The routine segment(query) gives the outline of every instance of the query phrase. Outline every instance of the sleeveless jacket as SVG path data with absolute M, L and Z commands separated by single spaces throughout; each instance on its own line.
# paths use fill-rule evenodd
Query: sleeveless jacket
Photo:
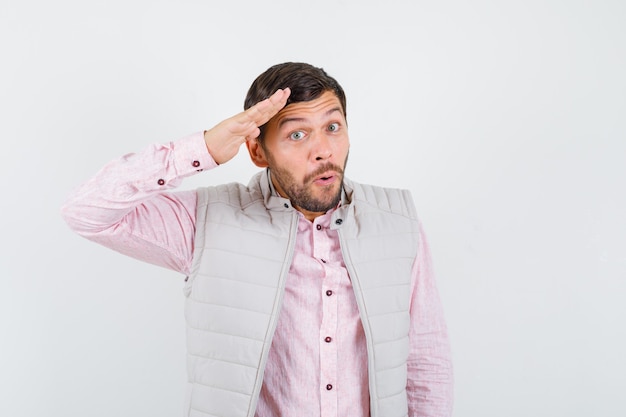
M 272 195 L 269 176 L 266 170 L 254 176 L 247 187 L 236 183 L 198 189 L 196 232 L 193 265 L 185 286 L 188 360 L 188 380 L 185 417 L 225 416 L 232 417 L 254 417 L 269 350 L 280 310 L 285 282 L 292 260 L 299 216 L 287 199 Z M 343 258 L 353 286 L 367 343 L 371 417 L 402 417 L 408 414 L 406 394 L 411 270 L 418 248 L 418 225 L 412 198 L 408 191 L 361 185 L 345 179 L 344 184 L 344 201 L 334 213 L 330 225 L 338 230 Z

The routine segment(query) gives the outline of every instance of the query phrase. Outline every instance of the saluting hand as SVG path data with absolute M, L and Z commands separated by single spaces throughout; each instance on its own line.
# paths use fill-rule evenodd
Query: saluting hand
M 273 95 L 238 114 L 221 122 L 209 130 L 205 131 L 204 137 L 207 148 L 212 157 L 218 164 L 222 164 L 233 158 L 237 153 L 241 145 L 248 140 L 257 138 L 260 133 L 259 127 L 267 122 L 284 107 L 290 94 L 290 88 L 277 90 Z

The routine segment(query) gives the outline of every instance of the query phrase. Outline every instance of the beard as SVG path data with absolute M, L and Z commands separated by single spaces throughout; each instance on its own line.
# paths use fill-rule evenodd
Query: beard
M 283 168 L 277 166 L 271 158 L 268 158 L 272 179 L 283 191 L 289 199 L 294 207 L 315 213 L 324 213 L 337 206 L 341 198 L 341 194 L 343 187 L 344 169 L 335 164 L 329 163 L 325 163 L 313 172 L 306 176 L 301 184 L 298 183 L 290 172 Z M 319 187 L 319 195 L 315 196 L 313 192 L 314 187 L 311 183 L 316 177 L 328 171 L 334 171 L 339 180 L 327 186 Z M 343 166 L 345 168 L 347 161 L 347 156 Z

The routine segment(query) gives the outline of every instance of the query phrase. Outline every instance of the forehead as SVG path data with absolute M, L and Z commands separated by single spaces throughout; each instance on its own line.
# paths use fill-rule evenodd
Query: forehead
M 288 121 L 293 119 L 300 120 L 314 120 L 318 118 L 326 116 L 335 110 L 343 116 L 343 112 L 341 104 L 336 95 L 331 91 L 325 91 L 316 99 L 304 102 L 300 102 L 289 104 L 273 117 L 270 123 L 277 125 L 284 121 Z

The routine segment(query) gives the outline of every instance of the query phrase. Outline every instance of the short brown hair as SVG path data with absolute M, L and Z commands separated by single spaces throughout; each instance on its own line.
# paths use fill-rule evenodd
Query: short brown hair
M 343 89 L 337 81 L 322 69 L 306 63 L 288 62 L 272 66 L 256 78 L 249 89 L 244 104 L 244 109 L 248 109 L 257 103 L 269 97 L 278 89 L 291 88 L 291 93 L 286 104 L 310 101 L 317 98 L 327 91 L 332 91 L 339 100 L 345 117 L 347 117 L 346 108 L 346 97 Z M 260 127 L 261 132 L 259 139 L 263 138 L 265 125 Z

